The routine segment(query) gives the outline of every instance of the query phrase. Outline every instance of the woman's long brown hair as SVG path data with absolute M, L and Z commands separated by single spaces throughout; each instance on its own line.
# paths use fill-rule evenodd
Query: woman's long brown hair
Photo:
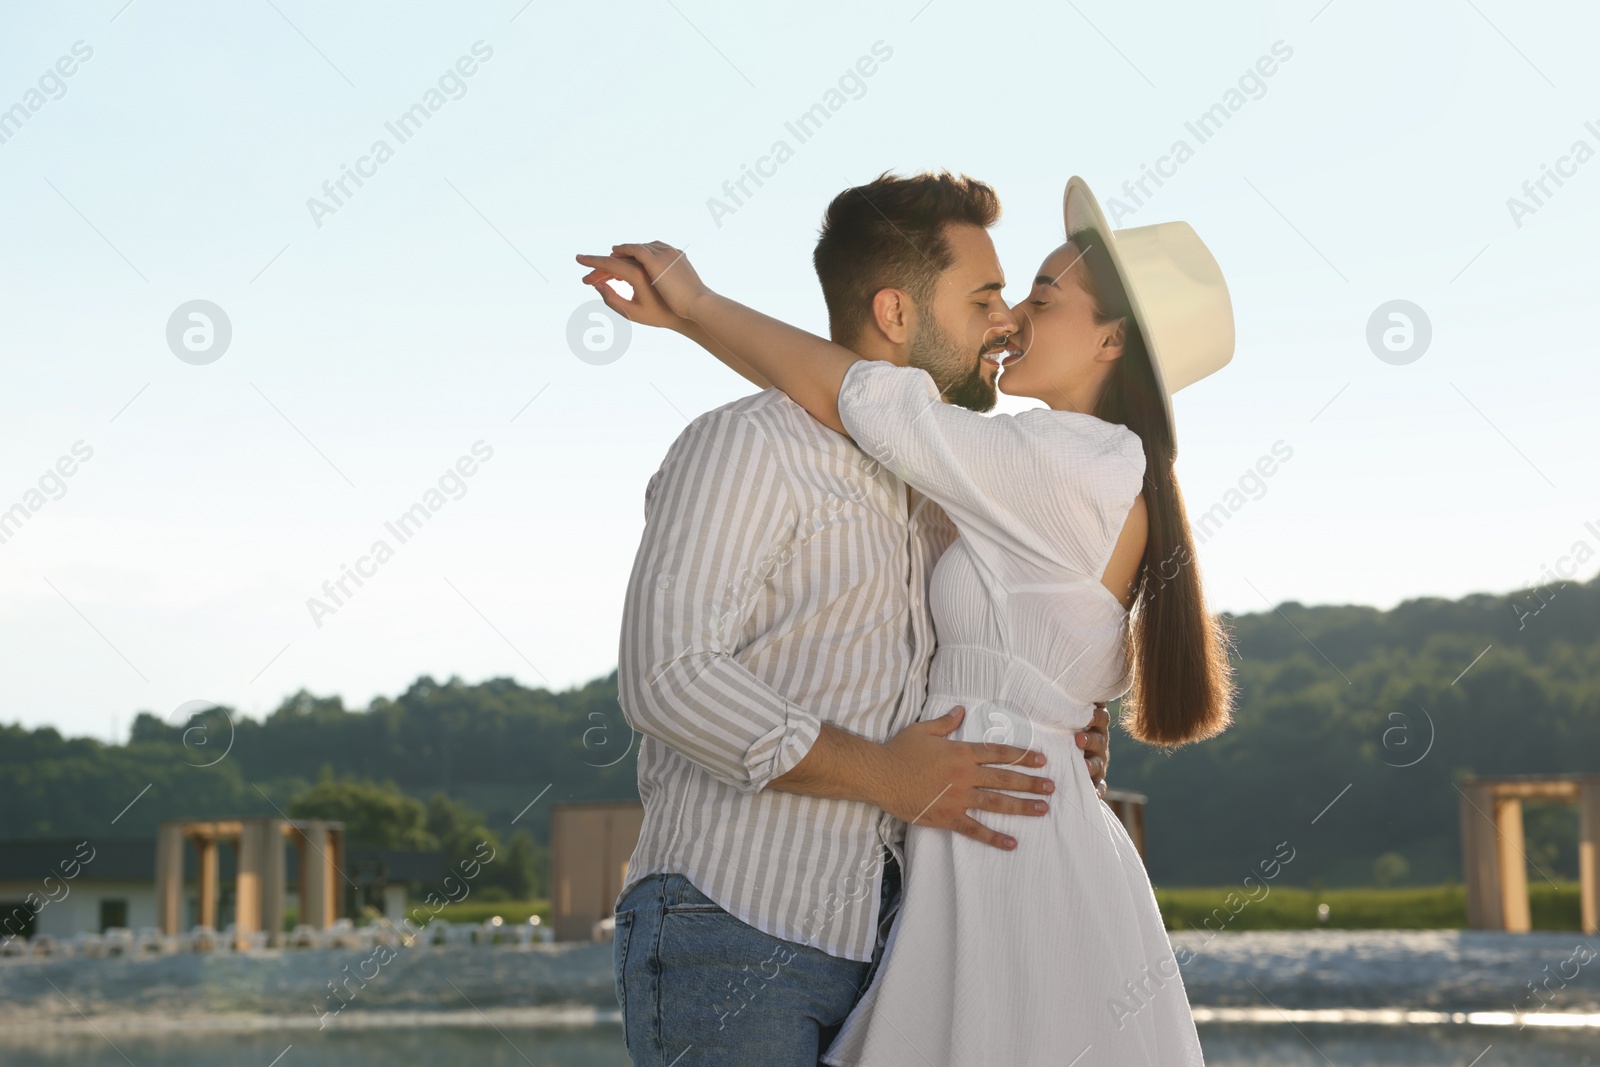
M 1086 269 L 1082 275 L 1098 324 L 1126 319 L 1124 348 L 1093 412 L 1096 417 L 1128 427 L 1142 439 L 1146 461 L 1143 493 L 1149 518 L 1147 546 L 1136 584 L 1136 597 L 1130 621 L 1131 656 L 1134 667 L 1132 687 L 1123 700 L 1122 725 L 1135 739 L 1169 748 L 1216 735 L 1229 725 L 1234 692 L 1226 626 L 1206 609 L 1193 538 L 1175 472 L 1176 446 L 1168 427 L 1164 403 L 1152 369 L 1146 345 L 1101 233 L 1087 228 L 1070 238 Z

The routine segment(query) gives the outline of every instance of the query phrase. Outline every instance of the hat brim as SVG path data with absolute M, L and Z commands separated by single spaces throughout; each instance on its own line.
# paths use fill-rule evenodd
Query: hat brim
M 1158 341 L 1146 324 L 1148 320 L 1145 299 L 1131 279 L 1113 231 L 1092 191 L 1081 177 L 1075 175 L 1069 178 L 1064 194 L 1065 228 L 1069 241 L 1085 229 L 1093 229 L 1100 234 L 1113 265 L 1127 295 L 1132 313 L 1146 347 L 1149 362 L 1163 401 L 1170 441 L 1176 442 L 1176 423 L 1171 391 L 1162 370 L 1162 363 L 1157 350 Z M 1079 248 L 1080 256 L 1086 250 Z

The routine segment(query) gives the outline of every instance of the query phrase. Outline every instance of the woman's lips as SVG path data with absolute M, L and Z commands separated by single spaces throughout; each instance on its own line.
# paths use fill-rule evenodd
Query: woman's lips
M 1013 343 L 981 356 L 981 361 L 997 368 L 1005 367 L 1021 359 L 1025 354 L 1021 348 Z

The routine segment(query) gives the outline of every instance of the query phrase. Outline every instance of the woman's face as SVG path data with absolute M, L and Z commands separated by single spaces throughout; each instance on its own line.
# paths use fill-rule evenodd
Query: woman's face
M 1020 329 L 1015 336 L 1015 354 L 1005 359 L 998 387 L 1004 394 L 1038 399 L 1057 409 L 1092 412 L 1101 388 L 1121 354 L 1125 329 L 1122 319 L 1100 325 L 1095 321 L 1092 301 L 1082 282 L 1086 271 L 1078 248 L 1069 241 L 1051 252 L 1042 263 L 1028 295 L 1011 309 Z

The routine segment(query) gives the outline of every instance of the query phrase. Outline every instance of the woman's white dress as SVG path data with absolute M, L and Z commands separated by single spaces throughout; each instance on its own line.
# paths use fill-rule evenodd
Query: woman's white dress
M 1186 1065 L 1204 1063 L 1185 990 L 1143 863 L 1123 826 L 1096 794 L 1073 734 L 1090 722 L 1094 701 L 1109 701 L 1128 689 L 1127 611 L 1100 581 L 1144 477 L 1142 441 L 1129 429 L 1088 415 L 1047 410 L 986 417 L 945 404 L 925 371 L 862 360 L 848 371 L 839 398 L 840 417 L 859 447 L 944 508 L 961 535 L 942 556 L 931 578 L 930 599 L 939 641 L 922 718 L 936 718 L 959 703 L 968 711 L 955 739 L 996 741 L 1044 751 L 1056 788 L 1044 817 L 973 812 L 981 822 L 1018 840 L 1009 852 L 949 831 L 913 825 L 907 831 L 903 899 L 874 979 L 823 1058 L 824 1063 L 860 1067 Z

